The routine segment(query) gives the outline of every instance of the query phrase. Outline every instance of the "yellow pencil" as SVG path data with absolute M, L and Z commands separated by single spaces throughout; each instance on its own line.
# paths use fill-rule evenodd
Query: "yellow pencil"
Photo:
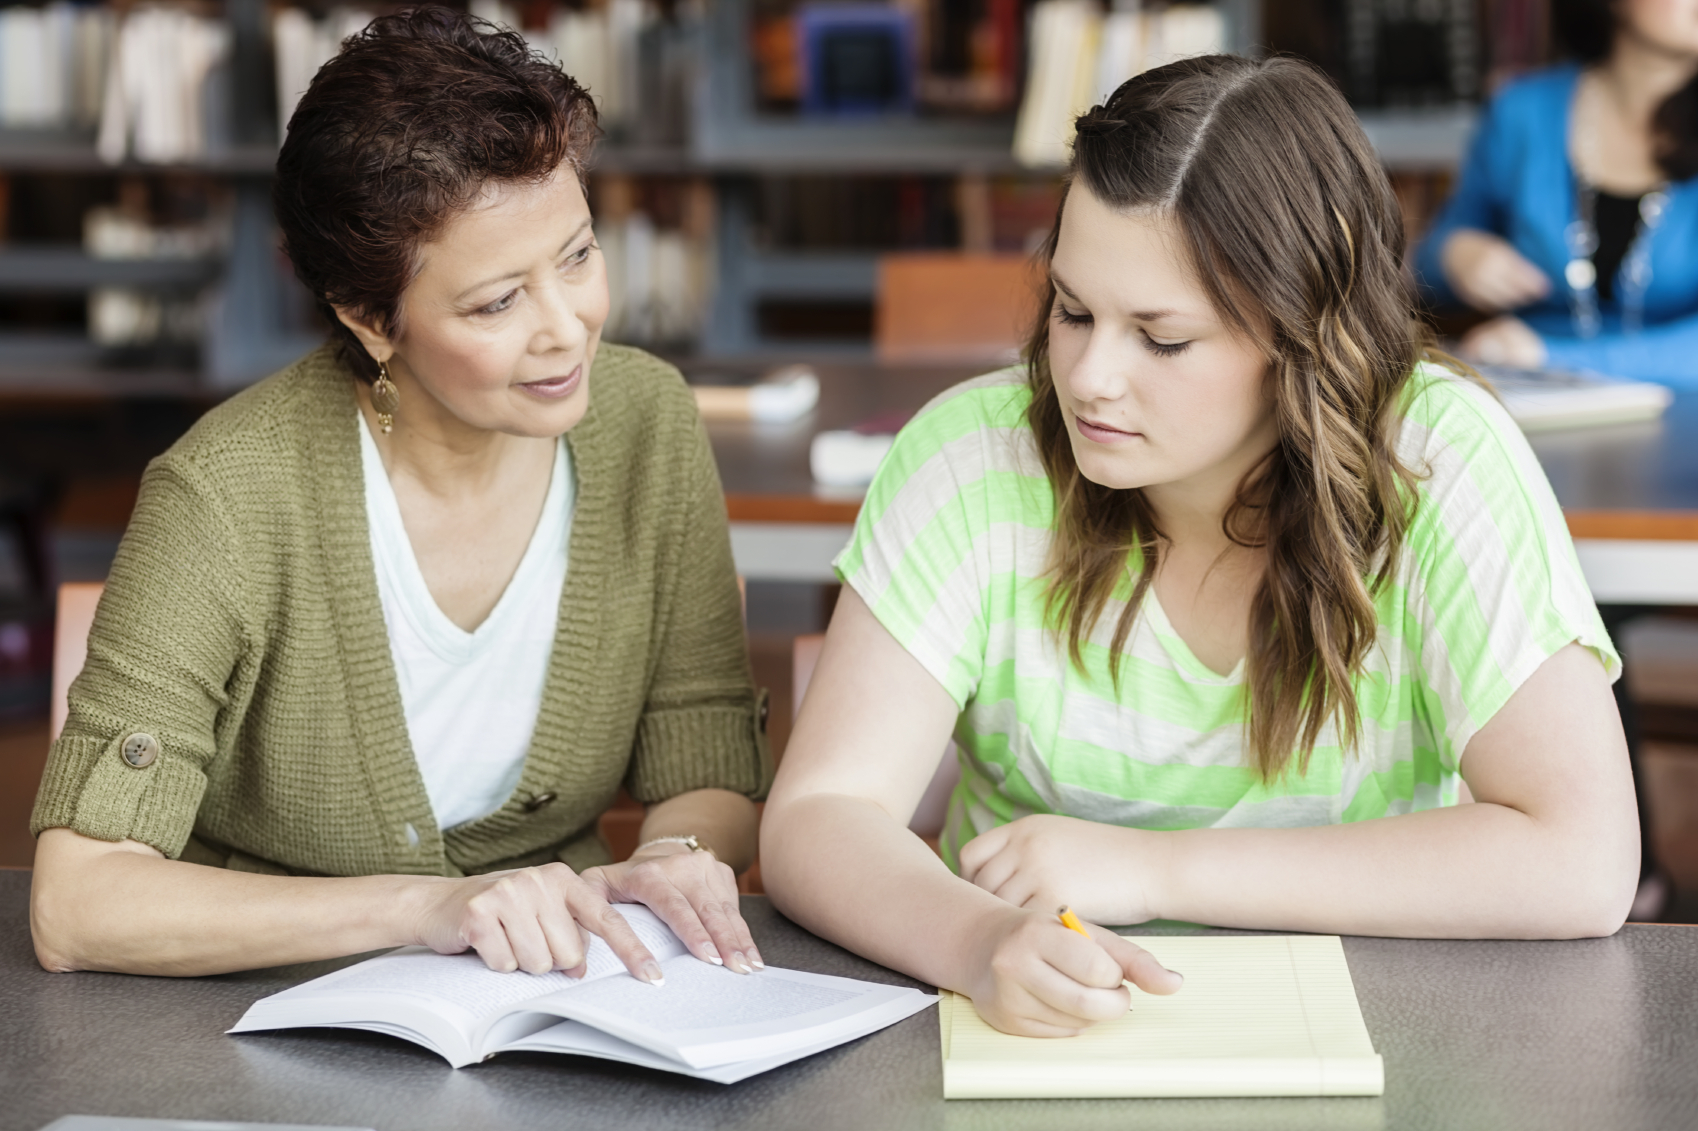
M 1057 913 L 1061 924 L 1087 938 L 1092 938 L 1081 922 L 1068 906 L 1064 905 L 1058 909 Z

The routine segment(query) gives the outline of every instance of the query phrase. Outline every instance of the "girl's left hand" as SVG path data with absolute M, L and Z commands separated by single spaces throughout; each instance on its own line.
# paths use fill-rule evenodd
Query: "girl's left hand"
M 602 893 L 609 902 L 641 903 L 649 908 L 673 930 L 693 955 L 744 974 L 765 966 L 741 915 L 735 872 L 707 851 L 694 851 L 679 842 L 656 844 L 624 862 L 591 868 L 581 873 L 582 879 Z
M 1131 925 L 1157 917 L 1150 896 L 1159 863 L 1159 834 L 1063 816 L 1033 814 L 975 837 L 960 850 L 960 876 L 1011 904 L 1048 912 L 1065 903 L 1082 918 L 1095 923 Z
M 1518 318 L 1504 315 L 1479 325 L 1465 335 L 1460 344 L 1460 351 L 1465 359 L 1482 363 L 1525 369 L 1541 369 L 1547 362 L 1546 346 L 1539 334 Z

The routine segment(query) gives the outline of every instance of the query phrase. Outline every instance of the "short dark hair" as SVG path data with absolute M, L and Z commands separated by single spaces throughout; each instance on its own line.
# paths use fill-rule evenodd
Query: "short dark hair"
M 1652 120 L 1653 155 L 1662 171 L 1674 182 L 1698 175 L 1698 76 L 1664 99 L 1655 111 Z M 1552 25 L 1556 41 L 1567 53 L 1585 66 L 1601 62 L 1612 52 L 1619 27 L 1614 0 L 1552 0 Z
M 277 164 L 273 200 L 286 254 L 328 320 L 344 358 L 357 375 L 372 381 L 378 369 L 356 337 L 335 316 L 333 306 L 352 308 L 398 334 L 401 296 L 418 272 L 419 248 L 493 182 L 540 182 L 568 163 L 581 180 L 600 130 L 589 93 L 553 63 L 532 52 L 521 35 L 448 8 L 427 6 L 375 19 L 318 72 L 291 117 Z

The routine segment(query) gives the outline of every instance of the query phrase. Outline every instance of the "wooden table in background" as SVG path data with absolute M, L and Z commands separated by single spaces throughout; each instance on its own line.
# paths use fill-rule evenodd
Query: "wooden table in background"
M 1681 393 L 1660 422 L 1578 429 L 1534 435 L 1531 442 L 1564 508 L 1588 582 L 1599 602 L 1698 605 L 1698 393 Z M 750 579 L 831 582 L 830 560 L 845 543 L 860 505 L 860 492 L 832 492 L 815 486 L 808 468 L 809 443 L 817 431 L 850 427 L 885 413 L 915 411 L 940 392 L 973 373 L 965 369 L 904 369 L 845 363 L 817 366 L 823 390 L 816 412 L 790 425 L 715 422 L 708 427 L 726 492 L 738 569 Z

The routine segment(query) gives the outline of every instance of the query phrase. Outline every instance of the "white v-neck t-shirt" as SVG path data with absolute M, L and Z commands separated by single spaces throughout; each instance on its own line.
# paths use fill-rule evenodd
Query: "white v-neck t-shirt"
M 518 785 L 539 710 L 552 652 L 566 570 L 575 488 L 570 449 L 561 438 L 541 516 L 516 572 L 488 618 L 471 633 L 459 628 L 441 611 L 427 587 L 403 523 L 398 502 L 363 414 L 360 418 L 362 464 L 367 514 L 377 585 L 411 744 L 439 828 L 445 830 L 499 810 Z

